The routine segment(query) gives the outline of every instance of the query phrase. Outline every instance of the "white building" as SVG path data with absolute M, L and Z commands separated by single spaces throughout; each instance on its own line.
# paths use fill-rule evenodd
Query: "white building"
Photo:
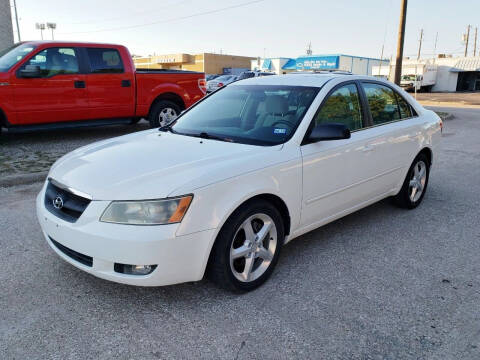
M 361 75 L 371 75 L 373 67 L 381 64 L 387 68 L 389 64 L 389 60 L 383 60 L 372 58 L 363 57 L 340 54 L 330 54 L 326 55 L 307 55 L 301 56 L 295 59 L 291 58 L 285 58 L 281 57 L 277 58 L 256 59 L 251 61 L 251 69 L 255 70 L 275 72 L 277 74 L 282 74 L 294 71 L 323 70 L 338 70 L 347 71 Z
M 435 67 L 437 72 L 435 85 L 433 86 L 432 91 L 443 92 L 466 91 L 480 91 L 480 57 L 456 57 L 440 55 L 436 58 L 422 59 L 418 60 L 414 59 L 403 59 L 402 66 L 402 75 L 411 72 L 411 68 L 420 68 L 426 65 Z M 395 68 L 395 61 L 390 66 L 380 69 L 377 67 L 373 67 L 373 75 L 377 76 L 379 75 L 387 77 L 392 81 L 394 76 Z
M 14 41 L 13 34 L 11 14 L 10 5 L 10 0 L 0 0 L 0 50 L 12 45 Z

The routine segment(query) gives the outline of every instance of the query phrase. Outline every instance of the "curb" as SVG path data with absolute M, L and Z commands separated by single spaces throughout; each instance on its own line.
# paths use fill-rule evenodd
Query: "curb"
M 43 182 L 46 178 L 49 172 L 39 172 L 35 173 L 23 174 L 15 175 L 11 175 L 0 178 L 0 187 L 10 187 L 20 185 L 28 185 L 33 184 L 39 182 Z

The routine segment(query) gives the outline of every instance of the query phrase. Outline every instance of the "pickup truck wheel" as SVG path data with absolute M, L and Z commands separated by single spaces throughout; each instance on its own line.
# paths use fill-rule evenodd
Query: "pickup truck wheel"
M 161 100 L 156 103 L 151 109 L 149 117 L 150 127 L 153 128 L 164 126 L 175 120 L 181 112 L 180 107 L 175 103 L 171 101 L 167 100 Z
M 210 256 L 207 274 L 220 287 L 238 292 L 244 292 L 252 290 L 264 283 L 272 273 L 277 262 L 284 239 L 284 228 L 282 218 L 278 210 L 270 202 L 259 200 L 244 205 L 235 211 L 225 223 L 217 237 Z

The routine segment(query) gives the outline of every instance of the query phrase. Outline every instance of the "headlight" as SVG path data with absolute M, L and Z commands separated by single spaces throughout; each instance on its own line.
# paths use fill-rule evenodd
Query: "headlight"
M 136 225 L 156 225 L 176 223 L 181 222 L 193 198 L 191 194 L 183 197 L 159 200 L 135 201 L 112 201 L 100 218 L 100 221 L 112 223 Z

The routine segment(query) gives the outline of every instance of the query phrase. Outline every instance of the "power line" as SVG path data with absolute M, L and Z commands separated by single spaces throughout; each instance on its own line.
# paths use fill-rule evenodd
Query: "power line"
M 183 20 L 195 17 L 207 15 L 224 11 L 242 7 L 266 1 L 267 0 L 256 0 L 252 1 L 246 2 L 239 4 L 207 11 L 180 17 L 164 20 L 156 21 L 148 23 L 134 25 L 103 29 L 88 31 L 61 33 L 60 35 L 82 34 L 91 33 L 104 32 L 121 30 L 137 28 L 154 25 L 168 23 L 176 21 Z
M 100 22 L 108 22 L 122 19 L 127 18 L 131 18 L 132 16 L 136 16 L 142 14 L 149 13 L 147 14 L 152 14 L 152 9 L 138 12 L 124 16 L 115 17 L 109 18 L 104 18 L 79 22 L 67 23 L 63 23 L 61 24 L 76 25 L 82 25 L 95 23 Z M 162 6 L 153 10 L 153 13 L 157 12 L 156 10 L 163 10 L 170 7 L 175 6 L 183 5 L 184 3 L 192 1 L 193 0 L 184 0 L 176 3 L 172 3 L 167 5 Z

